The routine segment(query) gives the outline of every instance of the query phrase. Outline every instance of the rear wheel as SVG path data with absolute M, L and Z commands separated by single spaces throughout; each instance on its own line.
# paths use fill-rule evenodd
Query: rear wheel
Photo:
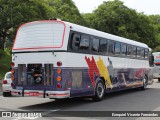
M 96 85 L 95 91 L 95 95 L 91 98 L 95 101 L 99 101 L 103 99 L 105 92 L 105 86 L 103 81 L 101 80 L 99 80 Z
M 158 78 L 158 82 L 160 82 L 160 78 Z

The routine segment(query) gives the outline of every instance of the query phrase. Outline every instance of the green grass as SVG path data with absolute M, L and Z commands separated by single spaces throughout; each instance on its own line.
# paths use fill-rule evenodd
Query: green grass
M 11 53 L 9 49 L 5 49 L 4 51 L 4 55 L 1 59 L 0 57 L 0 79 L 1 81 L 4 76 L 6 72 L 8 72 L 11 66 L 10 67 L 11 63 Z

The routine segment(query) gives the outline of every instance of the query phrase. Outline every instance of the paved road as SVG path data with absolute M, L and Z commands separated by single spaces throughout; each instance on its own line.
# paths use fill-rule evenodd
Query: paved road
M 27 111 L 25 110 L 30 111 L 30 110 L 37 111 L 45 111 L 42 113 L 46 114 L 53 113 L 56 111 L 160 111 L 160 83 L 159 83 L 155 80 L 153 85 L 148 86 L 148 89 L 144 91 L 138 90 L 128 90 L 126 91 L 109 94 L 107 94 L 103 101 L 97 102 L 92 102 L 91 99 L 85 98 L 86 99 L 81 99 L 79 98 L 66 100 L 56 101 L 54 99 L 34 98 L 27 98 L 7 97 L 7 98 L 0 96 L 0 111 L 5 111 L 3 110 L 10 111 L 14 110 Z M 129 120 L 127 119 L 136 120 L 159 120 L 160 118 L 155 118 L 157 117 L 151 118 L 145 118 L 143 117 L 139 118 L 137 117 L 127 118 L 99 117 L 95 117 L 93 118 L 89 117 L 81 118 L 83 117 L 74 118 L 74 117 L 71 119 L 84 120 L 91 120 L 95 119 L 95 120 L 99 119 L 106 120 L 106 119 L 110 120 L 116 120 L 114 119 L 121 120 Z M 53 119 L 61 120 L 66 119 L 64 120 L 69 120 L 72 118 L 70 117 L 59 117 Z M 46 118 L 36 118 L 42 120 L 48 119 L 47 120 L 52 119 L 48 117 Z M 18 119 L 14 119 L 14 120 L 18 120 L 22 118 L 16 118 Z

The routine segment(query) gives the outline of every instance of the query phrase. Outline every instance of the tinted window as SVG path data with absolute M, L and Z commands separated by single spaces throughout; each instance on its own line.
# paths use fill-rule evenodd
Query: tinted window
M 107 49 L 108 41 L 105 39 L 101 39 L 100 43 L 99 52 L 106 53 L 107 53 Z
M 110 54 L 114 54 L 114 42 L 113 41 L 109 41 L 108 53 Z
M 99 41 L 101 41 L 97 38 L 93 37 L 91 37 L 92 42 L 91 49 L 93 51 L 98 52 L 99 46 Z
M 141 54 L 141 48 L 139 47 L 137 47 L 137 57 L 140 58 Z
M 126 44 L 122 44 L 121 47 L 121 54 L 124 56 L 128 55 L 127 54 L 127 45 Z
M 115 54 L 118 55 L 120 54 L 121 50 L 121 46 L 120 42 L 115 42 Z
M 127 45 L 127 55 L 130 56 L 132 55 L 132 46 L 131 45 Z
M 141 49 L 141 58 L 144 58 L 145 56 L 144 57 L 145 53 L 145 49 Z
M 72 33 L 71 35 L 70 48 L 70 49 L 77 50 L 79 49 L 80 39 L 80 34 L 76 33 Z
M 148 58 L 148 49 L 145 49 L 145 58 Z
M 88 50 L 89 48 L 90 40 L 88 35 L 81 35 L 80 48 L 78 49 L 83 50 Z
M 137 47 L 133 46 L 133 53 L 132 54 L 135 59 L 136 56 L 136 52 L 137 54 L 136 49 L 136 48 Z

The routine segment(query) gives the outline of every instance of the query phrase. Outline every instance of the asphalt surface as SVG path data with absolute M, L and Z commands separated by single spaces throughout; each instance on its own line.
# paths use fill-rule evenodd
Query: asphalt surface
M 99 102 L 94 102 L 89 98 L 78 98 L 68 99 L 57 101 L 53 99 L 41 98 L 30 98 L 24 97 L 26 98 L 18 97 L 4 97 L 0 96 L 0 111 L 42 111 L 42 114 L 47 116 L 48 115 L 53 115 L 56 111 L 60 112 L 69 111 L 68 113 L 71 112 L 80 111 L 84 112 L 81 114 L 86 114 L 85 117 L 76 117 L 76 115 L 74 115 L 66 114 L 59 117 L 53 117 L 31 118 L 5 118 L 5 120 L 21 120 L 25 119 L 48 120 L 52 119 L 61 120 L 68 120 L 72 119 L 83 120 L 95 120 L 99 119 L 104 120 L 152 120 L 160 120 L 160 117 L 103 117 L 105 116 L 99 117 L 92 117 L 88 115 L 91 114 L 96 114 L 96 112 L 90 112 L 92 113 L 86 112 L 86 113 L 83 111 L 116 111 L 114 112 L 121 111 L 160 111 L 160 84 L 155 78 L 153 85 L 149 85 L 147 89 L 143 91 L 144 90 L 139 90 L 135 89 L 124 91 L 113 93 L 107 94 L 103 100 Z

